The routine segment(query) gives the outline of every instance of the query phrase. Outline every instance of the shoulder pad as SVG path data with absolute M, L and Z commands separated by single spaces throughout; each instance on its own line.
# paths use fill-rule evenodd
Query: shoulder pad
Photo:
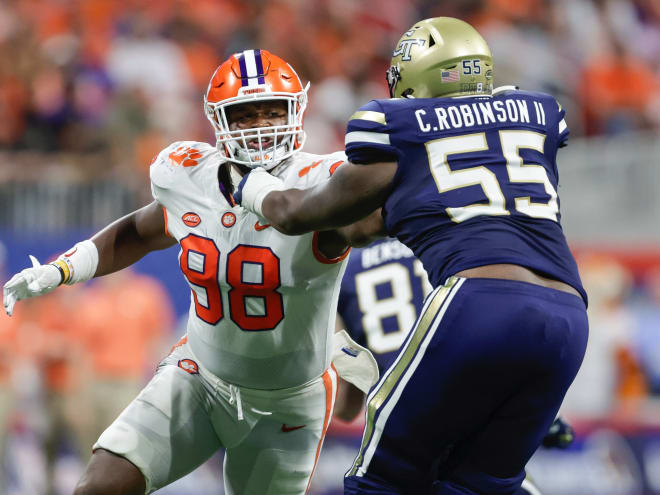
M 376 131 L 382 131 L 387 124 L 385 113 L 380 103 L 376 100 L 373 100 L 358 109 L 349 119 L 348 126 L 349 129 L 366 129 Z
M 204 159 L 215 153 L 216 149 L 207 143 L 192 141 L 177 141 L 162 150 L 154 159 L 150 167 L 150 180 L 156 186 L 166 189 L 171 188 L 177 181 L 177 177 L 189 170 L 203 163 Z
M 373 100 L 353 114 L 348 123 L 345 138 L 345 147 L 348 160 L 354 163 L 370 163 L 382 161 L 397 161 L 399 154 L 398 150 L 391 143 L 389 132 L 397 125 L 395 121 L 396 115 L 400 109 L 397 104 L 397 111 L 388 111 L 394 105 L 391 100 Z
M 306 183 L 306 188 L 322 180 L 326 180 L 334 171 L 339 166 L 347 160 L 346 154 L 342 151 L 339 151 L 327 154 L 298 153 L 296 163 L 287 174 L 294 182 L 299 183 L 301 179 Z

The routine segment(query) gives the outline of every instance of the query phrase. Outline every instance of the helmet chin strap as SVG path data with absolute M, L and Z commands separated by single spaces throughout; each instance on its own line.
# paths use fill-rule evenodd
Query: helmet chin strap
M 258 150 L 246 150 L 235 142 L 223 143 L 219 142 L 217 148 L 224 153 L 224 147 L 229 148 L 230 152 L 229 160 L 234 160 L 238 163 L 252 169 L 257 168 L 263 168 L 266 170 L 270 170 L 277 166 L 282 160 L 286 158 L 290 147 L 290 143 L 283 143 L 274 148 L 272 147 L 262 151 Z M 261 158 L 262 154 L 269 157 L 262 161 Z
M 251 168 L 256 168 L 260 167 L 269 170 L 275 167 L 284 157 L 288 150 L 287 144 L 281 144 L 274 148 L 273 147 L 263 151 L 263 156 L 268 158 L 261 160 L 262 153 L 258 150 L 246 150 L 240 147 L 235 151 L 235 156 L 242 161 L 251 162 L 248 166 Z

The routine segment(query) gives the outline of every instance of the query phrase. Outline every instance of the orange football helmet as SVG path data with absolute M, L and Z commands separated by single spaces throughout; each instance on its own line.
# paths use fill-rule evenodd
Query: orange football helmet
M 262 167 L 268 170 L 301 149 L 306 138 L 303 128 L 303 117 L 307 102 L 307 91 L 309 83 L 303 88 L 301 80 L 291 66 L 282 59 L 265 50 L 254 49 L 234 54 L 217 68 L 210 82 L 204 98 L 204 107 L 206 115 L 215 129 L 218 150 L 223 153 L 233 162 L 245 165 L 251 168 Z M 227 116 L 227 110 L 229 106 L 266 100 L 285 100 L 288 109 L 286 125 L 280 125 L 230 131 Z M 251 149 L 246 142 L 256 137 L 259 144 L 258 149 Z M 262 144 L 263 137 L 272 142 L 265 150 Z

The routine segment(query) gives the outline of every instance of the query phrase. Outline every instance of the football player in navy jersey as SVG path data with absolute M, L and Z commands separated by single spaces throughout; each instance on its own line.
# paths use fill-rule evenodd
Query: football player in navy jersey
M 265 218 L 275 228 L 290 235 L 348 225 L 382 207 L 382 229 L 408 246 L 423 264 L 433 288 L 398 354 L 367 397 L 367 417 L 360 450 L 345 478 L 345 494 L 467 494 L 494 495 L 515 493 L 523 480 L 525 464 L 545 436 L 582 361 L 588 336 L 586 296 L 560 224 L 556 152 L 566 143 L 568 132 L 561 106 L 550 95 L 507 88 L 493 89 L 493 64 L 489 47 L 476 30 L 458 19 L 440 17 L 420 21 L 404 34 L 395 49 L 388 75 L 391 99 L 372 100 L 349 120 L 345 143 L 348 160 L 328 181 L 308 190 L 286 189 L 280 180 L 258 170 L 244 177 L 238 192 L 240 204 Z
M 431 292 L 432 288 L 421 262 L 415 258 L 411 250 L 395 239 L 387 238 L 376 241 L 367 247 L 354 250 L 350 257 L 343 278 L 339 297 L 337 327 L 346 329 L 355 342 L 370 349 L 377 362 L 381 376 L 396 356 L 408 332 L 416 320 L 426 295 Z
M 408 248 L 395 239 L 387 238 L 376 241 L 367 247 L 354 250 L 349 259 L 342 282 L 338 305 L 337 330 L 345 329 L 356 343 L 369 349 L 375 357 L 381 376 L 396 356 L 400 347 L 422 308 L 425 297 L 432 289 L 425 271 L 421 263 Z M 352 384 L 340 379 L 335 405 L 334 416 L 344 421 L 353 421 L 362 410 L 364 403 L 364 394 Z M 549 447 L 566 448 L 572 443 L 574 436 L 572 427 L 558 416 L 543 440 L 543 445 Z M 527 477 L 515 495 L 537 495 L 541 492 Z

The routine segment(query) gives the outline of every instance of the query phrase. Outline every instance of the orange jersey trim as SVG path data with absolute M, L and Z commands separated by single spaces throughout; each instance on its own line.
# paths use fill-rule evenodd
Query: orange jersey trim
M 308 174 L 312 168 L 314 168 L 319 165 L 322 161 L 323 160 L 318 160 L 320 161 L 315 162 L 308 166 L 303 167 L 298 173 L 298 177 L 302 177 Z
M 187 343 L 188 339 L 187 335 L 183 337 L 182 337 L 176 344 L 172 346 L 168 355 L 172 353 L 175 349 Z
M 346 163 L 343 160 L 333 163 L 329 169 L 330 176 L 331 174 L 332 176 L 337 169 L 339 167 L 343 164 Z
M 351 247 L 348 247 L 344 253 L 337 257 L 333 258 L 329 258 L 322 253 L 319 248 L 318 243 L 319 232 L 314 232 L 312 243 L 312 248 L 314 256 L 320 263 L 327 264 L 335 264 L 340 262 L 344 260 L 348 255 L 350 253 Z
M 175 349 L 187 343 L 188 337 L 187 339 L 187 335 L 186 335 L 180 339 L 176 344 L 172 346 L 168 353 L 166 357 L 172 354 L 172 351 L 173 353 Z
M 172 237 L 168 230 L 168 217 L 167 212 L 165 207 L 161 207 L 163 212 L 164 220 L 164 231 L 166 235 Z
M 326 370 L 322 376 L 323 383 L 326 394 L 326 409 L 321 437 L 318 444 L 313 468 L 305 492 L 306 494 L 308 492 L 317 464 L 322 446 L 326 435 L 334 407 L 334 397 L 336 390 L 333 386 L 333 381 L 330 375 L 331 371 L 335 377 L 335 384 L 338 380 L 338 376 L 332 364 L 331 366 L 332 370 Z

